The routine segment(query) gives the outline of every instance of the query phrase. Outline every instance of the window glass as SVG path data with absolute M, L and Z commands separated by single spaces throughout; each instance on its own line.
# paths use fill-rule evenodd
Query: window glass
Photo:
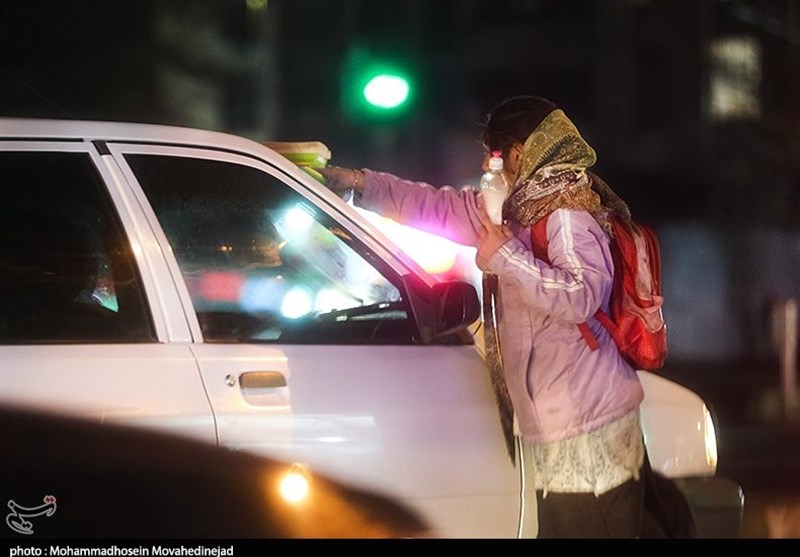
M 358 254 L 361 249 L 335 222 L 282 181 L 254 168 L 225 162 L 191 158 L 129 154 L 128 161 L 148 197 L 170 243 L 190 293 L 206 342 L 264 342 L 333 344 L 409 343 L 413 336 L 413 326 L 400 290 L 388 277 L 392 274 Z
M 87 154 L 52 152 L 5 152 L 0 152 L 0 223 L 3 251 L 0 257 L 0 340 L 3 344 L 136 342 L 155 341 L 155 334 L 138 273 L 126 238 L 100 177 Z
M 760 118 L 762 111 L 760 92 L 762 85 L 762 52 L 758 42 L 754 37 L 740 36 L 716 37 L 710 41 L 710 76 L 709 107 L 712 118 L 718 121 L 735 120 L 754 120 Z

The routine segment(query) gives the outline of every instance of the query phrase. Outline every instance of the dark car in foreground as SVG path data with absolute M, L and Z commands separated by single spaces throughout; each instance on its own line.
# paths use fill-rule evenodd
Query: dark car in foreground
M 428 537 L 428 526 L 412 511 L 385 496 L 351 487 L 319 475 L 302 463 L 286 463 L 162 433 L 125 426 L 105 424 L 17 409 L 0 409 L 3 457 L 0 461 L 0 494 L 6 510 L 0 538 L 24 540 L 51 539 L 160 539 L 367 538 Z

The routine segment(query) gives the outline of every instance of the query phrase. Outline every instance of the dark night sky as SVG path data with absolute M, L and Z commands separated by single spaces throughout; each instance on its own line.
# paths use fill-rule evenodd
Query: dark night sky
M 628 201 L 647 219 L 682 219 L 713 215 L 793 227 L 800 221 L 800 23 L 793 0 L 740 1 L 686 0 L 584 0 L 556 1 L 497 0 L 490 5 L 476 0 L 380 0 L 269 0 L 265 10 L 247 10 L 245 0 L 38 1 L 6 0 L 0 6 L 0 114 L 140 121 L 216 128 L 262 139 L 321 139 L 333 145 L 341 163 L 379 167 L 440 183 L 464 181 L 475 173 L 463 160 L 479 158 L 479 121 L 494 103 L 508 95 L 527 92 L 551 97 L 567 110 L 599 152 L 599 169 L 622 188 Z M 739 33 L 756 35 L 762 43 L 761 98 L 764 113 L 760 121 L 710 125 L 705 109 L 709 79 L 704 47 L 713 37 Z M 406 117 L 388 122 L 367 121 L 343 110 L 342 83 L 347 61 L 356 48 L 396 60 L 412 69 L 416 80 L 414 104 Z M 189 88 L 206 88 L 218 105 L 190 112 L 191 103 L 164 90 L 165 69 L 178 67 L 188 78 Z M 772 193 L 752 199 L 747 189 L 754 179 L 765 183 Z M 217 114 L 209 121 L 201 117 L 212 109 Z M 260 63 L 253 50 L 268 52 Z

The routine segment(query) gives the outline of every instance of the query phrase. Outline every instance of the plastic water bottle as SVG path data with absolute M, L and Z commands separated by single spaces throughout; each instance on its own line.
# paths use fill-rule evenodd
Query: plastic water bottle
M 502 214 L 503 203 L 509 192 L 509 186 L 503 174 L 503 160 L 500 151 L 493 151 L 488 165 L 489 169 L 482 175 L 480 182 L 480 187 L 487 212 L 493 223 L 499 225 L 503 223 Z

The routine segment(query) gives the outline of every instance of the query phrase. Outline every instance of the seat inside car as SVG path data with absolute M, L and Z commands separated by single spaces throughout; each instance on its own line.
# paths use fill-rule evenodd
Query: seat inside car
M 40 343 L 82 341 L 113 338 L 116 313 L 103 306 L 93 295 L 97 283 L 101 261 L 90 227 L 73 219 L 54 214 L 22 212 L 3 220 L 2 227 L 6 242 L 2 259 L 2 281 L 0 285 L 0 335 L 4 343 L 27 342 Z

